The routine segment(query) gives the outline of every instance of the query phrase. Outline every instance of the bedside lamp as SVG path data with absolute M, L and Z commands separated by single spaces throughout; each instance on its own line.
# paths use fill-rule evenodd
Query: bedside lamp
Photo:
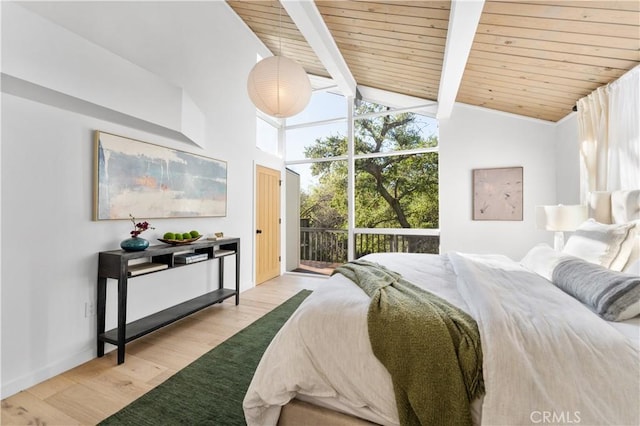
M 564 232 L 571 231 L 575 231 L 588 217 L 587 205 L 552 205 L 550 206 L 536 206 L 536 224 L 538 229 L 543 229 L 551 231 L 555 231 L 554 242 L 554 250 L 561 251 L 564 246 Z

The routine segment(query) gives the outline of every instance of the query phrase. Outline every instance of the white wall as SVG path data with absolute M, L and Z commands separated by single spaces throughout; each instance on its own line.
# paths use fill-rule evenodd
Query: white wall
M 246 95 L 246 76 L 253 65 L 260 46 L 242 26 L 230 27 L 229 22 L 236 19 L 223 2 L 210 25 L 220 27 L 225 39 L 224 48 L 218 47 L 221 64 L 208 70 L 218 83 L 212 89 L 216 100 L 204 105 L 206 140 L 203 149 L 166 137 L 69 110 L 60 105 L 44 104 L 12 94 L 2 93 L 1 219 L 2 349 L 2 398 L 94 358 L 96 353 L 96 316 L 85 317 L 85 303 L 96 303 L 97 252 L 119 248 L 120 241 L 128 237 L 132 225 L 129 221 L 92 221 L 93 130 L 100 130 L 224 160 L 228 163 L 228 209 L 226 218 L 168 219 L 149 220 L 156 229 L 142 235 L 152 242 L 169 229 L 197 229 L 204 233 L 220 231 L 242 239 L 241 290 L 253 287 L 253 171 L 258 153 L 255 147 L 255 109 Z M 200 294 L 215 285 L 217 267 L 212 261 L 185 268 L 137 278 L 130 283 L 128 319 L 133 319 Z M 115 326 L 114 281 L 109 280 L 107 328 Z M 228 286 L 233 284 L 233 268 L 229 257 Z M 73 65 L 57 63 L 56 72 Z M 268 159 L 279 168 L 283 164 L 275 159 Z M 11 43 L 12 39 L 3 34 L 3 43 Z M 2 19 L 12 19 L 3 8 Z
M 31 88 L 46 88 L 48 96 L 53 93 L 64 94 L 67 100 L 73 99 L 84 104 L 94 105 L 108 111 L 115 111 L 140 120 L 163 130 L 163 134 L 175 134 L 202 147 L 204 134 L 202 113 L 185 90 L 132 62 L 126 60 L 107 49 L 102 48 L 70 31 L 12 2 L 5 2 L 2 6 L 5 16 L 2 27 L 4 37 L 2 47 L 3 75 L 32 84 Z M 8 84 L 5 77 L 2 84 Z
M 556 199 L 555 152 L 555 123 L 541 121 L 462 104 L 456 104 L 450 119 L 439 121 L 440 193 L 441 252 L 456 251 L 472 253 L 501 253 L 519 261 L 535 243 L 552 241 L 552 234 L 535 228 L 535 204 L 554 204 Z M 472 170 L 478 168 L 523 166 L 523 221 L 472 221 Z

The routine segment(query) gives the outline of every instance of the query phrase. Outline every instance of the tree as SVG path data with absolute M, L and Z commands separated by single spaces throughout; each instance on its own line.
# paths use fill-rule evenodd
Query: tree
M 358 159 L 355 163 L 356 186 L 355 191 L 356 227 L 372 228 L 381 227 L 422 228 L 438 228 L 438 153 L 431 152 L 422 154 L 394 155 Z M 437 136 L 422 137 L 422 123 L 414 113 L 389 114 L 355 121 L 355 154 L 372 154 L 438 146 Z M 312 174 L 318 177 L 319 183 L 303 203 L 303 209 L 308 212 L 314 226 L 331 224 L 331 227 L 346 227 L 347 210 L 346 195 L 347 166 L 345 161 L 329 161 L 312 164 Z M 328 158 L 347 154 L 347 138 L 342 135 L 332 135 L 318 140 L 304 151 L 307 158 Z M 366 103 L 358 107 L 358 115 L 389 110 L 385 107 Z M 418 237 L 409 241 L 411 251 L 417 251 Z

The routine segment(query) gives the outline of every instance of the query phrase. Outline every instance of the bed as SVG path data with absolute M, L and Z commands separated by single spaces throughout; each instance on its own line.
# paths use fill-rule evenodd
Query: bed
M 409 282 L 434 294 L 471 316 L 478 325 L 482 349 L 482 371 L 486 394 L 469 402 L 472 424 L 510 424 L 569 423 L 594 424 L 640 424 L 640 367 L 640 283 L 637 223 L 640 218 L 640 190 L 593 194 L 590 203 L 592 218 L 569 238 L 564 252 L 557 252 L 545 245 L 537 245 L 519 262 L 503 256 L 456 253 L 437 255 L 384 253 L 367 255 L 363 259 L 398 273 Z M 372 351 L 367 322 L 370 297 L 343 274 L 335 274 L 306 299 L 273 340 L 260 361 L 243 403 L 247 425 L 306 424 L 357 425 L 367 424 L 400 425 L 393 378 Z M 597 284 L 602 282 L 613 283 L 604 290 Z

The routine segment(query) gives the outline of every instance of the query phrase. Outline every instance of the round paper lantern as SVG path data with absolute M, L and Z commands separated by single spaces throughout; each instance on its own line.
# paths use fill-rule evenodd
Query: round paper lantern
M 311 96 L 311 85 L 307 74 L 299 64 L 287 58 L 280 56 L 272 56 L 262 60 L 255 65 L 249 74 L 247 86 L 249 97 L 257 108 L 267 114 L 279 118 L 284 118 L 292 116 L 302 111 L 307 105 Z

